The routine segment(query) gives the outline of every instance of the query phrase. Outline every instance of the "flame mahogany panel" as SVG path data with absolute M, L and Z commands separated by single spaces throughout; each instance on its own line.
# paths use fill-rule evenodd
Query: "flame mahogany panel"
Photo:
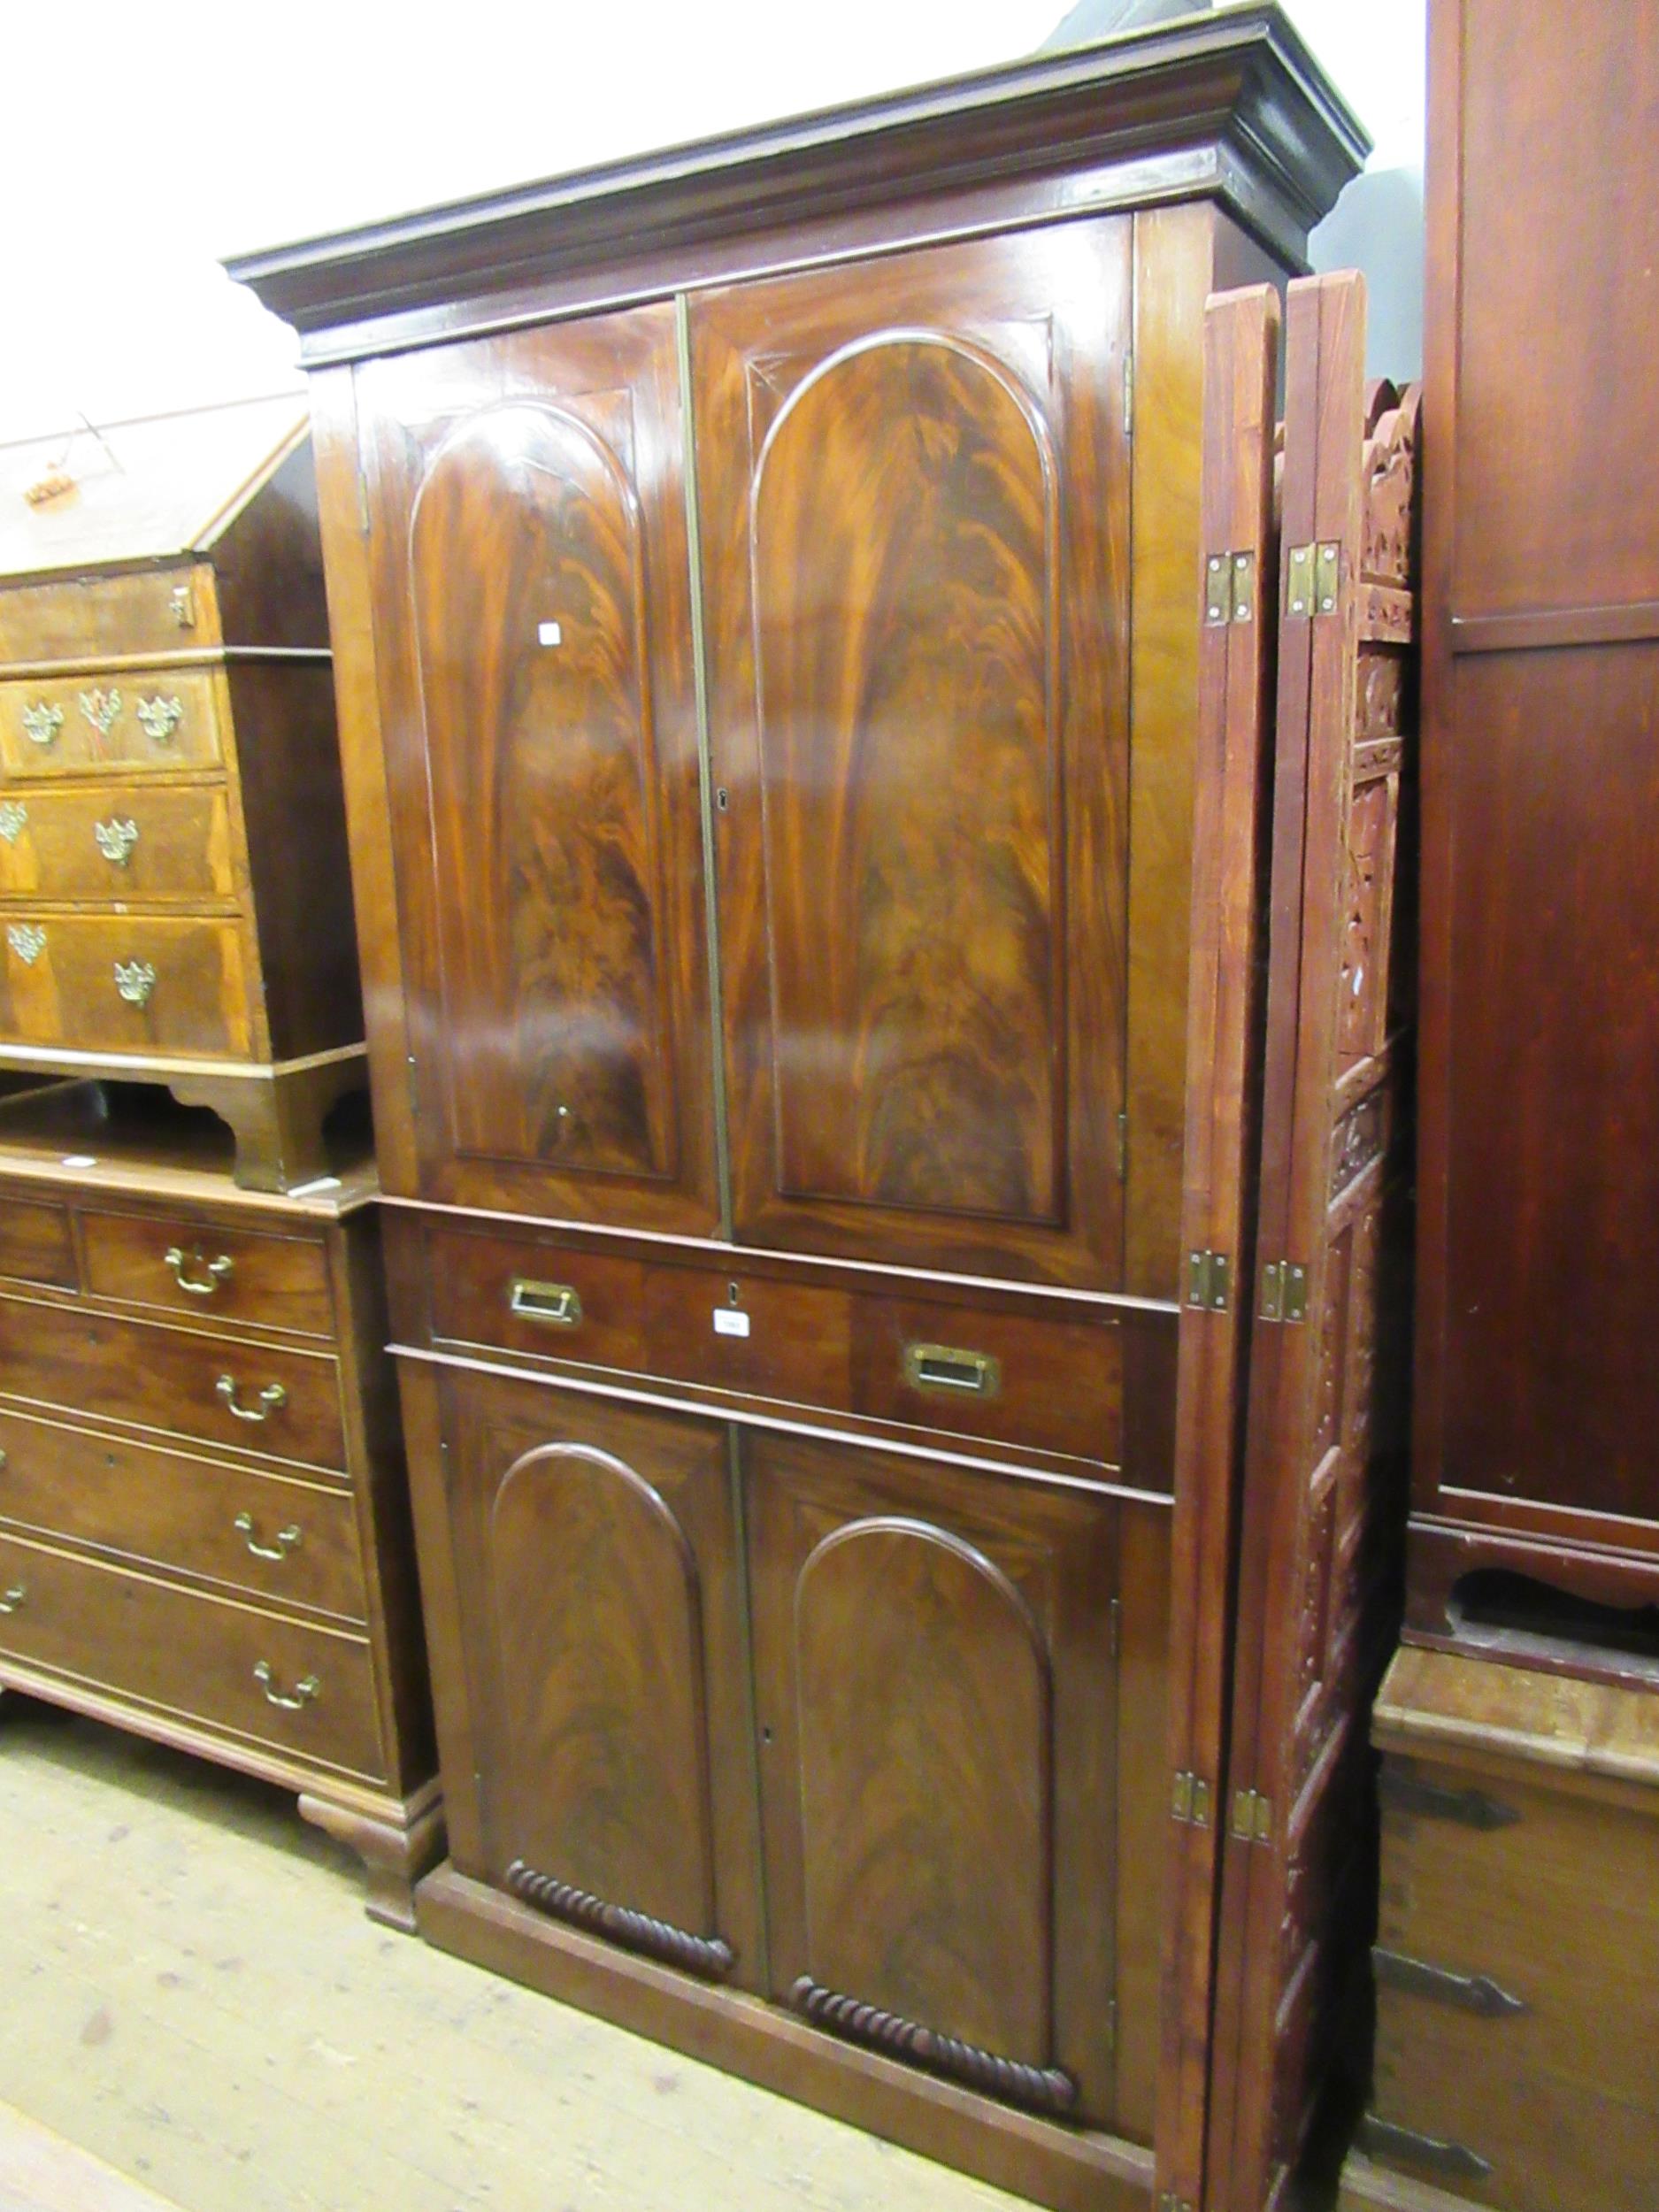
M 714 293 L 691 307 L 715 770 L 735 1225 L 741 1238 L 1108 1287 L 1122 1279 L 1122 1219 L 1115 1121 L 1123 1100 L 1128 475 L 1120 384 L 1128 321 L 1129 225 L 1111 219 Z
M 660 306 L 373 364 L 358 373 L 359 437 L 367 466 L 388 786 L 404 936 L 422 1195 L 463 1203 L 695 1232 L 715 1220 L 700 824 L 677 357 L 672 310 Z
M 967 2045 L 982 2061 L 1010 2062 L 1005 2094 L 1101 2120 L 1113 2114 L 1115 1673 L 1107 1646 L 1118 1564 L 1118 1506 L 1109 1499 L 759 1431 L 743 1440 L 773 1994 L 835 2024 L 836 2009 L 810 2001 L 818 1990 L 892 2016 L 891 2041 L 921 2055 L 915 2031 Z

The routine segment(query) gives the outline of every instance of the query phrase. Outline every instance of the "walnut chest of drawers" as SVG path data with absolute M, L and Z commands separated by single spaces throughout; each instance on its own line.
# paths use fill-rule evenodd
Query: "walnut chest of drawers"
M 1372 1736 L 1384 1753 L 1381 1893 L 1376 1962 L 1378 2032 L 1371 2108 L 1344 2182 L 1348 2206 L 1487 2204 L 1509 2212 L 1587 2212 L 1659 2205 L 1659 2081 L 1652 2036 L 1659 1968 L 1659 1678 L 1624 1686 L 1411 1647 L 1399 1654 L 1377 1701 Z
M 326 1190 L 298 1199 L 239 1191 L 228 1173 L 228 1142 L 212 1118 L 172 1108 L 109 1118 L 99 1087 L 64 1083 L 4 1102 L 0 1118 L 0 1684 L 94 1714 L 298 1790 L 301 1811 L 364 1855 L 375 1916 L 410 1925 L 409 1887 L 442 1841 L 396 1400 L 385 1357 L 379 1235 L 372 1171 L 343 1169 Z
M 238 1180 L 277 1190 L 320 1171 L 322 1115 L 365 1074 L 311 460 L 301 405 L 280 399 L 111 427 L 99 439 L 0 448 L 0 1066 L 148 1078 L 220 1113 L 236 1131 Z

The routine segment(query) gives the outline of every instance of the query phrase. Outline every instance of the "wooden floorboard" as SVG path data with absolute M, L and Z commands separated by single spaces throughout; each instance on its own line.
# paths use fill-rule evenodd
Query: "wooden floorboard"
M 27 2120 L 191 2212 L 856 2212 L 900 2204 L 909 2212 L 1016 2212 L 1019 2200 L 485 1973 L 365 1919 L 355 1863 L 275 1791 L 88 1722 L 11 1697 L 0 1706 L 0 2091 Z M 137 2212 L 149 2199 L 111 2197 L 108 2212 Z M 105 2212 L 88 2188 L 74 2212 Z

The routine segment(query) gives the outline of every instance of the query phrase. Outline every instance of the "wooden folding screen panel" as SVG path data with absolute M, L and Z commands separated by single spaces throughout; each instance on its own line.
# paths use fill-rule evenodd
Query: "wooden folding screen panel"
M 1164 2207 L 1201 2201 L 1217 1859 L 1216 1820 L 1229 1667 L 1229 1584 L 1236 1532 L 1241 1394 L 1248 1348 L 1249 1279 L 1260 1071 L 1263 917 L 1277 541 L 1273 516 L 1274 398 L 1280 319 L 1278 294 L 1264 286 L 1212 297 L 1206 312 L 1203 483 L 1204 619 L 1201 647 L 1182 1226 L 1185 1271 L 1177 1409 L 1170 1740 L 1174 1815 L 1163 1970 L 1157 2189 Z
M 1345 2001 L 1363 1984 L 1374 1878 L 1366 1711 L 1395 1621 L 1403 1485 L 1406 1320 L 1392 1258 L 1404 1245 L 1393 1215 L 1406 1195 L 1402 1152 L 1409 984 L 1395 879 L 1415 693 L 1417 396 L 1364 384 L 1364 283 L 1349 274 L 1292 284 L 1288 304 L 1270 938 L 1260 1194 L 1231 1720 L 1220 1820 L 1222 1870 L 1205 2203 L 1210 2212 L 1260 2212 L 1281 2200 L 1340 2044 Z

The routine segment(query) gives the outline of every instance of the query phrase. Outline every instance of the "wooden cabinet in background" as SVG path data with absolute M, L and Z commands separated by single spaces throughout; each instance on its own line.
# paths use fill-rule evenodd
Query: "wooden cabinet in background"
M 369 1910 L 395 1926 L 411 1927 L 411 1887 L 441 1847 L 442 1830 L 399 1425 L 388 1360 L 373 1171 L 358 1161 L 324 1193 L 299 1199 L 238 1191 L 231 1179 L 230 1145 L 217 1123 L 136 1091 L 112 1114 L 98 1086 L 60 1083 L 7 1099 L 0 1111 L 0 1686 L 58 1702 L 298 1791 L 301 1813 L 361 1854 L 369 1875 Z
M 324 1171 L 321 1120 L 338 1098 L 364 1083 L 364 1051 L 313 470 L 301 407 L 292 399 L 252 402 L 0 449 L 0 1068 L 166 1083 L 182 1102 L 213 1107 L 237 1134 L 237 1179 L 253 1188 L 281 1190 Z

